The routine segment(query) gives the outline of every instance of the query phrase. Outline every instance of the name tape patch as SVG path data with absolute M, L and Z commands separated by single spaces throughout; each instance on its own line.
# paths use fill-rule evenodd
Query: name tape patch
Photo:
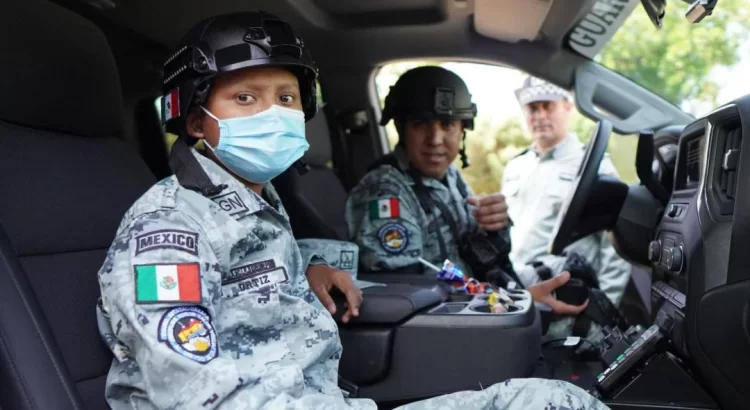
M 273 269 L 269 271 L 255 273 L 246 279 L 237 283 L 236 286 L 240 292 L 246 292 L 244 291 L 255 292 L 262 291 L 267 288 L 271 288 L 275 285 L 288 282 L 289 278 L 286 269 L 282 266 Z
M 235 190 L 226 194 L 220 195 L 211 199 L 221 208 L 221 209 L 228 213 L 232 216 L 236 216 L 240 214 L 249 212 L 248 208 L 240 196 Z
M 136 238 L 136 255 L 147 252 L 159 249 L 171 249 L 183 251 L 193 255 L 198 255 L 198 241 L 199 235 L 194 232 L 175 230 L 157 230 L 141 235 Z
M 199 363 L 204 364 L 209 362 L 218 356 L 218 347 L 216 331 L 211 323 L 209 315 L 201 308 L 196 306 L 171 308 L 162 317 L 158 326 L 158 340 L 180 355 Z
M 276 262 L 272 259 L 260 261 L 230 269 L 229 273 L 224 275 L 222 281 L 222 285 L 228 285 L 236 283 L 260 273 L 267 272 L 277 267 Z

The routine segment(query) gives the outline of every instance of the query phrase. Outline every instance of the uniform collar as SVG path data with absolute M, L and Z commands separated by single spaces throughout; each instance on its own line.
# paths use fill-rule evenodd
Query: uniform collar
M 200 165 L 215 185 L 226 185 L 226 187 L 222 192 L 210 199 L 214 199 L 235 193 L 247 199 L 244 204 L 247 209 L 247 214 L 255 213 L 261 210 L 265 210 L 269 209 L 269 204 L 259 195 L 245 186 L 244 184 L 212 160 L 201 154 L 193 148 L 190 149 Z M 281 200 L 270 182 L 264 184 L 263 191 L 270 203 L 278 212 L 283 214 L 281 204 Z
M 541 159 L 561 159 L 578 152 L 582 148 L 583 144 L 580 141 L 575 133 L 568 133 L 562 141 L 544 153 L 539 153 L 533 145 L 529 151 L 533 153 Z

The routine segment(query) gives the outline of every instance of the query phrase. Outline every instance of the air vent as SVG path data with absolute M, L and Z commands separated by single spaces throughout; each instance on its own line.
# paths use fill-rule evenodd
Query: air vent
M 694 188 L 698 186 L 702 171 L 701 157 L 702 153 L 704 138 L 700 137 L 688 141 L 686 145 L 685 164 L 686 175 L 685 178 L 685 188 Z
M 741 148 L 742 136 L 740 124 L 734 123 L 734 124 L 721 125 L 716 135 L 716 147 L 714 159 L 715 169 L 713 181 L 714 190 L 719 212 L 723 215 L 730 215 L 733 213 L 735 196 L 737 185 L 737 178 L 739 163 L 739 156 Z

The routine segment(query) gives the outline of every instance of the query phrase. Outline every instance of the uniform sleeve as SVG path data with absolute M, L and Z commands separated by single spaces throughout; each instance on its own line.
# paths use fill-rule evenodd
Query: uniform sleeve
M 422 256 L 423 243 L 421 222 L 419 218 L 420 207 L 409 187 L 404 181 L 376 172 L 367 175 L 352 191 L 346 203 L 346 217 L 351 240 L 360 247 L 360 267 L 366 271 L 385 271 L 399 269 L 419 264 L 418 258 Z
M 100 282 L 103 305 L 108 312 L 115 335 L 120 344 L 126 346 L 139 368 L 149 401 L 158 409 L 184 408 L 198 408 L 200 403 L 207 402 L 204 408 L 213 409 L 239 386 L 240 377 L 233 361 L 220 356 L 214 318 L 220 313 L 217 304 L 220 294 L 221 275 L 213 269 L 218 262 L 206 234 L 197 223 L 179 212 L 171 210 L 141 215 L 123 229 L 108 255 L 100 275 Z
M 117 347 L 116 355 L 121 364 L 135 362 L 145 398 L 141 395 L 130 399 L 156 409 L 229 409 L 312 408 L 307 405 L 323 403 L 332 408 L 342 399 L 334 395 L 312 392 L 301 397 L 286 393 L 288 386 L 282 381 L 303 373 L 295 361 L 284 362 L 282 358 L 288 350 L 271 332 L 274 314 L 258 300 L 258 304 L 248 302 L 241 305 L 250 308 L 248 312 L 233 310 L 227 305 L 237 302 L 222 295 L 222 273 L 217 252 L 226 251 L 215 244 L 219 239 L 217 228 L 205 228 L 190 216 L 176 211 L 161 211 L 140 216 L 120 232 L 100 272 L 100 282 L 103 309 L 107 312 L 113 335 L 108 344 Z M 108 385 L 127 382 L 125 372 L 114 372 L 109 375 Z M 235 365 L 241 357 L 242 369 Z
M 631 275 L 631 265 L 619 256 L 609 239 L 607 234 L 603 232 L 599 234 L 600 238 L 600 255 L 601 267 L 599 271 L 598 278 L 600 288 L 612 302 L 616 306 L 618 306 L 622 298 Z
M 330 266 L 330 263 L 315 249 L 308 246 L 304 246 L 304 242 L 300 242 L 298 239 L 297 244 L 300 250 L 302 260 L 302 264 L 305 269 L 312 265 L 323 265 Z

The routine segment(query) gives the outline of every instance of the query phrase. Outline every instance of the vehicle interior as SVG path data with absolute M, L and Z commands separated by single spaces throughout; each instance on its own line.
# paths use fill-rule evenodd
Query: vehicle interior
M 551 371 L 547 365 L 558 352 L 541 348 L 545 313 L 524 290 L 512 291 L 513 306 L 506 314 L 490 314 L 481 296 L 449 295 L 436 286 L 434 276 L 360 272 L 359 278 L 388 285 L 366 289 L 360 317 L 339 327 L 344 350 L 339 373 L 359 397 L 373 398 L 383 408 L 461 390 L 478 389 L 510 378 L 553 377 L 577 383 L 613 409 L 742 409 L 750 402 L 750 383 L 740 381 L 750 364 L 750 228 L 750 184 L 750 150 L 742 150 L 744 130 L 750 128 L 750 95 L 720 106 L 698 119 L 662 98 L 569 47 L 569 34 L 597 8 L 597 0 L 564 1 L 464 0 L 259 0 L 253 1 L 28 0 L 0 5 L 0 49 L 6 63 L 0 71 L 0 173 L 0 366 L 0 409 L 108 409 L 103 390 L 112 357 L 96 330 L 95 306 L 100 292 L 96 276 L 124 212 L 155 182 L 170 175 L 168 148 L 155 101 L 162 95 L 162 66 L 185 31 L 201 19 L 224 12 L 265 10 L 285 19 L 304 39 L 320 68 L 319 83 L 325 103 L 307 127 L 310 149 L 305 156 L 306 172 L 291 169 L 274 180 L 297 238 L 348 239 L 343 209 L 347 193 L 387 149 L 373 77 L 386 62 L 416 58 L 472 61 L 515 68 L 573 91 L 578 110 L 598 124 L 558 222 L 552 253 L 594 231 L 609 230 L 619 255 L 648 273 L 650 290 L 646 302 L 629 295 L 648 315 L 629 320 L 642 327 L 594 359 L 565 355 Z M 638 135 L 638 150 L 633 162 L 639 181 L 632 185 L 596 174 L 612 132 Z M 658 20 L 660 1 L 635 1 Z

